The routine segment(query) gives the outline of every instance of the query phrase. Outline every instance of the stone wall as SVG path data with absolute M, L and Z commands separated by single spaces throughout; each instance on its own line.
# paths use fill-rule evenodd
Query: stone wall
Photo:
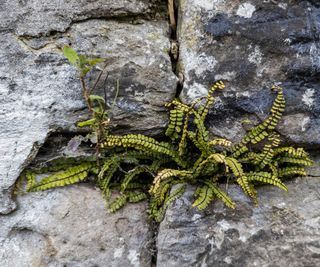
M 320 266 L 319 166 L 315 165 L 310 171 L 310 177 L 295 180 L 289 183 L 289 193 L 285 195 L 272 187 L 260 187 L 261 206 L 256 207 L 235 188 L 229 188 L 230 193 L 237 203 L 238 209 L 230 211 L 217 202 L 204 212 L 198 212 L 190 207 L 191 195 L 189 189 L 182 198 L 171 205 L 157 232 L 147 218 L 146 203 L 131 205 L 113 215 L 107 214 L 100 194 L 91 184 L 20 196 L 13 202 L 11 191 L 16 180 L 24 168 L 33 161 L 44 143 L 56 147 L 49 136 L 68 136 L 77 132 L 75 123 L 87 116 L 76 72 L 65 60 L 61 52 L 62 45 L 71 44 L 78 52 L 106 58 L 109 77 L 106 87 L 99 85 L 98 94 L 106 89 L 111 104 L 115 94 L 115 83 L 120 80 L 119 95 L 112 113 L 112 127 L 117 132 L 140 132 L 151 135 L 160 135 L 167 124 L 167 113 L 162 104 L 173 99 L 182 87 L 181 99 L 187 103 L 204 94 L 215 80 L 222 79 L 227 85 L 225 91 L 217 93 L 216 103 L 210 112 L 208 123 L 211 134 L 237 140 L 245 133 L 244 118 L 255 123 L 265 118 L 274 98 L 269 89 L 275 82 L 284 87 L 288 107 L 278 131 L 288 143 L 302 145 L 318 153 L 320 142 L 319 47 L 320 6 L 317 1 L 199 0 L 176 0 L 178 27 L 175 41 L 169 39 L 175 35 L 170 33 L 166 12 L 166 1 L 154 0 L 92 0 L 88 1 L 80 0 L 2 0 L 0 4 L 0 118 L 2 125 L 0 133 L 0 214 L 0 266 L 10 267 L 53 266 L 81 267 L 102 266 L 265 266 Z M 179 57 L 177 62 L 169 57 L 171 42 L 179 44 Z

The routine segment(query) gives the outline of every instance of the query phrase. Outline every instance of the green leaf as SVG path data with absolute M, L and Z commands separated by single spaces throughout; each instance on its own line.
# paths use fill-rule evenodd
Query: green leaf
M 96 119 L 89 119 L 91 120 L 87 120 L 82 122 L 78 122 L 77 125 L 79 127 L 84 127 L 93 125 L 96 121 Z
M 79 57 L 76 51 L 72 48 L 68 46 L 64 46 L 63 49 L 63 53 L 64 55 L 68 60 L 71 64 L 77 67 L 77 64 L 79 60 Z
M 106 61 L 104 59 L 100 58 L 91 58 L 93 59 L 89 59 L 87 60 L 87 64 L 88 64 L 92 66 L 96 65 L 97 64 Z
M 105 101 L 106 100 L 102 97 L 97 95 L 90 95 L 88 98 L 90 99 L 88 100 L 95 101 L 99 102 L 100 101 L 104 103 Z

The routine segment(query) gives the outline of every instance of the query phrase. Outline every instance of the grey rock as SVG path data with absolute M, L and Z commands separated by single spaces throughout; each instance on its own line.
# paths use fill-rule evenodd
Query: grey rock
M 51 267 L 81 267 L 94 266 L 99 267 L 124 266 L 151 266 L 151 256 L 150 247 L 152 238 L 149 224 L 147 222 L 146 203 L 129 205 L 115 214 L 107 214 L 104 200 L 99 192 L 92 187 L 81 185 L 44 192 L 28 194 L 18 197 L 19 209 L 7 216 L 0 216 L 0 266 L 7 267 L 38 267 L 42 266 Z
M 153 17 L 159 8 L 160 0 L 121 0 L 117 1 L 105 0 L 67 0 L 44 0 L 40 1 L 36 0 L 29 1 L 25 0 L 2 0 L 0 8 L 0 31 L 5 30 L 13 30 L 18 36 L 30 36 L 35 37 L 43 35 L 49 35 L 53 32 L 65 32 L 74 22 L 88 20 L 86 19 L 97 18 L 133 17 L 140 15 Z
M 242 122 L 244 118 L 248 118 L 254 122 L 264 119 L 269 111 L 274 97 L 270 91 L 271 84 L 280 84 L 284 89 L 287 106 L 283 119 L 279 127 L 280 133 L 291 143 L 299 143 L 314 148 L 320 144 L 320 140 L 317 133 L 320 132 L 319 101 L 320 101 L 318 76 L 320 67 L 319 60 L 319 44 L 318 37 L 320 8 L 314 1 L 292 1 L 288 2 L 274 1 L 221 1 L 187 1 L 180 1 L 179 22 L 178 32 L 180 47 L 180 69 L 185 75 L 184 89 L 181 96 L 184 102 L 192 102 L 195 98 L 205 95 L 212 84 L 217 80 L 224 80 L 227 88 L 222 92 L 216 92 L 216 103 L 210 112 L 208 123 L 213 134 L 224 136 L 233 140 L 239 140 L 244 133 Z
M 43 143 L 52 132 L 76 132 L 75 123 L 88 117 L 76 72 L 65 60 L 60 49 L 63 45 L 70 44 L 80 53 L 84 53 L 91 56 L 107 58 L 109 77 L 107 85 L 99 84 L 96 93 L 103 95 L 106 88 L 110 108 L 115 95 L 114 89 L 118 78 L 120 84 L 118 97 L 114 109 L 110 112 L 116 133 L 141 131 L 147 134 L 159 134 L 167 124 L 167 116 L 164 103 L 172 100 L 175 94 L 177 79 L 172 70 L 168 53 L 170 46 L 167 34 L 168 24 L 162 20 L 141 20 L 133 24 L 131 20 L 119 21 L 104 19 L 108 17 L 139 15 L 147 17 L 158 10 L 158 1 L 106 1 L 60 1 L 5 1 L 0 7 L 1 11 L 0 20 L 1 29 L 0 42 L 0 120 L 2 124 L 0 132 L 0 213 L 7 214 L 16 207 L 10 196 L 12 186 L 24 167 L 30 163 Z M 87 82 L 91 85 L 97 73 L 96 69 Z
M 193 188 L 189 188 L 181 199 L 177 200 L 167 211 L 164 219 L 160 225 L 157 243 L 158 252 L 157 267 L 184 266 L 272 266 L 315 267 L 320 265 L 320 196 L 319 188 L 320 182 L 319 178 L 307 177 L 297 179 L 287 183 L 289 191 L 286 195 L 278 189 L 270 186 L 265 186 L 258 189 L 259 203 L 258 207 L 245 197 L 239 188 L 234 186 L 229 186 L 228 194 L 237 202 L 237 208 L 233 210 L 228 209 L 220 202 L 216 202 L 206 210 L 201 212 L 191 206 L 193 199 Z
M 308 175 L 311 176 L 316 177 L 320 177 L 320 155 L 318 154 L 311 154 L 310 157 L 314 162 L 314 164 L 313 165 L 306 168 L 307 172 Z

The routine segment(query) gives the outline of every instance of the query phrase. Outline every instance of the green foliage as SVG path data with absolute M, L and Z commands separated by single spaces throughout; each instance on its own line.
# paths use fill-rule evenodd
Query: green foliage
M 80 77 L 85 77 L 87 73 L 91 70 L 92 67 L 99 63 L 103 62 L 105 60 L 98 58 L 88 58 L 88 57 L 84 55 L 80 55 L 72 48 L 68 46 L 63 46 L 63 51 L 64 55 L 73 66 L 79 71 L 80 75 Z
M 53 174 L 44 178 L 40 182 L 36 182 L 36 175 L 33 173 L 27 172 L 26 177 L 27 175 L 27 190 L 30 192 L 40 191 L 49 189 L 57 187 L 60 187 L 68 185 L 77 183 L 83 181 L 87 178 L 90 171 L 93 166 L 93 162 L 86 162 L 79 165 L 71 167 L 64 171 Z
M 272 90 L 277 94 L 269 115 L 266 120 L 249 130 L 239 143 L 235 144 L 228 140 L 221 138 L 211 137 L 205 125 L 205 120 L 210 108 L 214 102 L 213 93 L 217 90 L 223 90 L 225 85 L 221 82 L 216 82 L 208 92 L 207 96 L 199 99 L 189 105 L 182 103 L 176 99 L 166 105 L 170 110 L 168 127 L 165 133 L 170 141 L 161 141 L 139 134 L 129 134 L 121 136 L 110 134 L 105 107 L 105 99 L 95 95 L 84 93 L 92 118 L 87 121 L 79 123 L 79 127 L 91 127 L 98 137 L 97 148 L 97 162 L 88 161 L 51 175 L 37 182 L 36 172 L 26 171 L 27 191 L 38 191 L 71 184 L 83 181 L 91 176 L 95 181 L 107 202 L 108 209 L 113 212 L 121 208 L 128 202 L 138 202 L 150 197 L 150 216 L 157 220 L 161 220 L 168 205 L 183 194 L 187 184 L 196 185 L 195 200 L 192 206 L 201 210 L 206 208 L 213 201 L 219 199 L 230 208 L 235 208 L 235 204 L 227 193 L 220 189 L 219 184 L 227 182 L 238 184 L 247 195 L 257 202 L 256 184 L 266 184 L 273 185 L 287 192 L 283 179 L 293 175 L 306 175 L 304 167 L 313 164 L 307 154 L 302 148 L 280 147 L 280 138 L 275 129 L 281 117 L 285 107 L 285 99 L 281 88 L 273 85 Z M 85 59 L 69 47 L 64 47 L 64 54 L 68 59 L 80 72 L 80 80 L 86 75 L 89 68 L 101 60 L 95 59 Z M 113 192 L 119 192 L 114 198 Z

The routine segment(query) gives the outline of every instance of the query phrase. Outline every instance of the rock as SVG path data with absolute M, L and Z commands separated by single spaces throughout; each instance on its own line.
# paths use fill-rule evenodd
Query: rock
M 244 133 L 241 122 L 247 117 L 255 122 L 265 118 L 270 108 L 274 98 L 269 89 L 274 84 L 280 84 L 284 89 L 287 105 L 283 120 L 279 126 L 280 133 L 291 143 L 298 143 L 314 148 L 320 144 L 320 140 L 317 133 L 320 132 L 320 117 L 319 107 L 320 101 L 318 76 L 320 68 L 318 40 L 320 8 L 316 1 L 294 1 L 289 3 L 282 1 L 260 1 L 256 0 L 248 1 L 195 1 L 180 1 L 179 22 L 178 32 L 180 47 L 179 69 L 184 73 L 185 81 L 181 97 L 186 102 L 192 102 L 195 98 L 205 95 L 214 81 L 222 79 L 226 84 L 226 88 L 223 93 L 217 92 L 215 105 L 210 112 L 208 123 L 213 134 L 224 136 L 233 140 L 239 140 Z
M 1 5 L 0 14 L 1 19 L 0 24 L 0 31 L 13 30 L 18 36 L 24 36 L 37 37 L 43 35 L 49 35 L 54 32 L 65 32 L 73 23 L 89 19 L 96 18 L 106 19 L 107 18 L 144 16 L 142 17 L 154 16 L 157 10 L 159 10 L 160 0 L 135 0 L 131 1 L 121 0 L 117 1 L 107 0 L 78 0 L 65 1 L 57 0 L 45 0 L 40 2 L 35 0 L 31 1 L 21 0 L 4 0 Z
M 167 122 L 167 115 L 164 103 L 173 99 L 175 95 L 177 79 L 172 71 L 170 58 L 168 54 L 170 43 L 167 35 L 168 25 L 164 20 L 146 20 L 141 18 L 153 18 L 159 9 L 159 1 L 136 1 L 62 1 L 41 1 L 5 1 L 0 8 L 0 57 L 1 61 L 0 72 L 0 118 L 2 125 L 0 132 L 0 213 L 5 214 L 14 210 L 15 205 L 10 196 L 12 186 L 22 170 L 30 163 L 45 140 L 53 132 L 73 132 L 78 131 L 75 126 L 76 122 L 87 118 L 88 113 L 85 107 L 77 74 L 64 58 L 60 49 L 63 45 L 70 44 L 80 53 L 84 53 L 91 56 L 107 58 L 109 78 L 106 88 L 110 108 L 115 95 L 114 88 L 119 78 L 119 92 L 115 107 L 112 111 L 112 124 L 117 133 L 132 131 L 137 131 L 152 135 L 161 133 Z M 96 92 L 104 96 L 104 86 L 100 83 Z M 94 71 L 87 83 L 92 83 L 98 71 Z
M 239 188 L 234 186 L 229 186 L 229 195 L 237 202 L 237 207 L 234 211 L 224 207 L 221 202 L 216 202 L 203 213 L 191 207 L 193 199 L 193 191 L 190 187 L 181 199 L 176 200 L 174 204 L 168 208 L 164 219 L 160 225 L 157 243 L 158 252 L 157 267 L 184 266 L 273 266 L 283 266 L 287 265 L 295 267 L 306 266 L 315 267 L 320 265 L 320 214 L 319 207 L 320 203 L 319 186 L 320 182 L 319 178 L 307 177 L 297 179 L 287 183 L 289 191 L 287 194 L 272 186 L 263 186 L 258 189 L 259 207 L 254 206 L 252 202 L 246 198 Z
M 29 194 L 18 197 L 19 209 L 10 215 L 0 217 L 1 226 L 0 231 L 0 266 L 25 267 L 35 266 L 58 267 L 64 266 L 73 267 L 88 266 L 92 267 L 123 266 L 151 266 L 151 260 L 150 245 L 152 241 L 150 227 L 148 223 L 145 203 L 129 205 L 115 214 L 107 214 L 104 201 L 99 191 L 89 186 L 80 185 L 38 193 Z

